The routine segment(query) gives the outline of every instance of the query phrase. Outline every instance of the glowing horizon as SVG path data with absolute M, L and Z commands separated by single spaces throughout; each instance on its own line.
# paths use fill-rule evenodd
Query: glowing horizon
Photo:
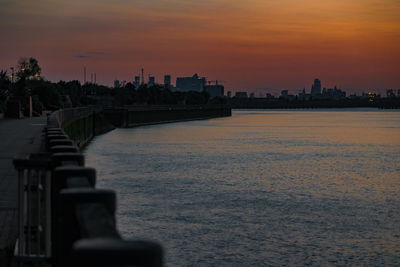
M 397 65 L 400 60 L 400 0 L 336 0 L 318 1 L 314 0 L 246 1 L 208 0 L 199 2 L 178 0 L 115 1 L 111 3 L 107 1 L 85 0 L 78 2 L 39 0 L 35 2 L 0 0 L 1 31 L 4 39 L 0 44 L 0 69 L 9 69 L 22 56 L 37 58 L 46 78 L 53 81 L 64 80 L 83 80 L 83 66 L 87 68 L 88 77 L 95 72 L 99 83 L 110 85 L 114 79 L 132 81 L 134 76 L 139 74 L 141 68 L 161 82 L 164 74 L 170 74 L 174 83 L 176 76 L 190 76 L 196 73 L 211 80 L 223 80 L 226 88 L 233 91 L 260 88 L 293 89 L 309 88 L 314 78 L 320 78 L 324 87 L 333 87 L 361 89 L 380 88 L 400 88 L 400 69 Z

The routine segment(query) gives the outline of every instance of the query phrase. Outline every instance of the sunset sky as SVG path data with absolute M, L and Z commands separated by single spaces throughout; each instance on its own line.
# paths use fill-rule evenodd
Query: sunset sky
M 37 58 L 42 68 L 44 77 L 52 81 L 77 79 L 83 82 L 83 67 L 86 66 L 89 79 L 92 72 L 97 72 L 97 82 L 111 86 L 114 79 L 131 81 L 144 67 L 146 76 L 152 74 L 160 84 L 164 74 L 170 74 L 174 84 L 176 76 L 190 76 L 196 73 L 210 80 L 222 80 L 227 90 L 246 90 L 250 92 L 258 88 L 292 89 L 296 92 L 303 87 L 310 88 L 314 78 L 320 78 L 324 87 L 352 88 L 362 90 L 378 88 L 400 88 L 400 0 L 213 0 L 194 1 L 190 0 L 108 0 L 56 1 L 0 0 L 0 69 L 9 69 L 23 56 Z

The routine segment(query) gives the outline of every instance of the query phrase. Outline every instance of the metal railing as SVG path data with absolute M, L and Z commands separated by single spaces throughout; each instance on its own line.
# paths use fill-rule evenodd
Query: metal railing
M 95 112 L 99 111 L 99 108 L 89 107 L 78 107 L 80 108 L 75 108 L 61 109 L 54 112 L 49 116 L 49 123 L 50 121 L 52 123 L 51 127 L 62 127 L 67 123 L 71 121 L 86 117 L 92 114 Z

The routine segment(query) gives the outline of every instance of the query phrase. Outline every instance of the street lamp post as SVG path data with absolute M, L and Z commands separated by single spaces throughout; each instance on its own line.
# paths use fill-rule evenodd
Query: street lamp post
M 14 67 L 12 67 L 10 68 L 12 72 L 11 77 L 12 81 L 11 79 L 11 82 L 14 83 Z

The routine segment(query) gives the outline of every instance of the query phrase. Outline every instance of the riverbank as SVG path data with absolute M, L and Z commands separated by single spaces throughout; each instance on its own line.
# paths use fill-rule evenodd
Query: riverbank
M 373 99 L 369 98 L 359 99 L 348 99 L 350 98 L 336 100 L 332 99 L 326 99 L 304 100 L 277 98 L 270 99 L 264 98 L 230 98 L 228 102 L 232 108 L 237 109 L 310 109 L 333 108 L 369 108 L 392 109 L 400 109 L 400 98 L 387 98 Z

